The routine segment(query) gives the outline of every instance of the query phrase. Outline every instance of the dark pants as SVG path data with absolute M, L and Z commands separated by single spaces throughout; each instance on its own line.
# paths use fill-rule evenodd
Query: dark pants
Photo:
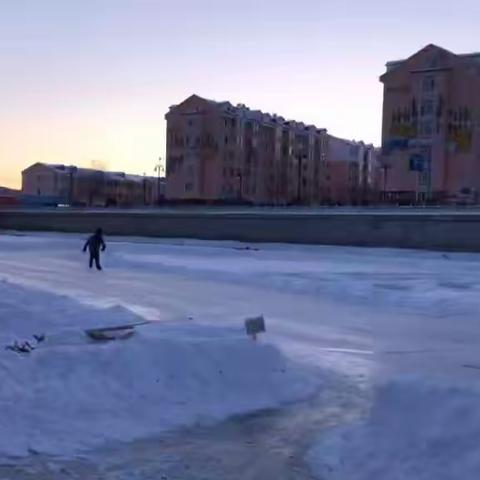
M 89 267 L 92 268 L 95 261 L 95 267 L 96 265 L 97 270 L 102 270 L 102 268 L 100 264 L 100 256 L 99 252 L 90 252 Z

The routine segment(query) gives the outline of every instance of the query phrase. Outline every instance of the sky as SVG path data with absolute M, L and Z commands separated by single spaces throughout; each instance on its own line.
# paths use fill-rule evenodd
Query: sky
M 399 0 L 395 2 L 374 0 L 244 0 L 237 2 L 224 0 L 0 0 L 0 185 L 19 187 L 21 182 L 21 170 L 38 161 L 86 166 L 98 165 L 118 171 L 152 174 L 159 157 L 165 158 L 165 115 L 170 105 L 177 104 L 193 93 L 209 98 L 229 101 L 326 128 L 334 135 L 379 144 L 381 131 L 382 86 L 378 78 L 384 71 L 385 61 L 408 57 L 429 43 L 434 43 L 459 54 L 480 50 L 478 23 L 480 4 L 477 0 Z

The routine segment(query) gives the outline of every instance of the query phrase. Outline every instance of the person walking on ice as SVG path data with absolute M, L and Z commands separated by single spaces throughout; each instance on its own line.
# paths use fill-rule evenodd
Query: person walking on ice
M 98 228 L 93 235 L 90 236 L 86 242 L 83 248 L 83 252 L 86 252 L 87 248 L 89 249 L 90 258 L 89 259 L 89 267 L 92 268 L 94 262 L 98 271 L 102 270 L 100 263 L 100 250 L 103 251 L 107 248 L 103 238 L 103 233 L 101 228 Z

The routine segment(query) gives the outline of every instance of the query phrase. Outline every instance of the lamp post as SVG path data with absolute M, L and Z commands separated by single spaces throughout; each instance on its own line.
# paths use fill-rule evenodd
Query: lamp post
M 391 167 L 388 163 L 384 162 L 381 164 L 381 168 L 383 171 L 383 198 L 384 202 L 386 202 L 387 190 L 387 183 L 388 171 Z
M 74 174 L 77 168 L 73 166 L 69 166 L 71 167 L 68 167 L 69 173 L 69 203 L 70 207 L 72 207 L 74 202 Z
M 427 202 L 431 202 L 432 200 L 432 150 L 432 146 L 431 142 L 428 146 L 427 151 L 427 199 L 426 197 Z
M 421 162 L 419 170 L 419 190 L 422 190 L 423 194 L 420 199 L 423 203 L 425 207 L 431 199 L 432 195 L 431 175 L 432 151 L 432 143 L 426 143 L 421 149 Z
M 155 166 L 154 171 L 157 172 L 157 203 L 159 206 L 160 202 L 160 177 L 163 172 L 164 174 L 165 169 L 161 157 L 159 157 L 158 162 Z
M 241 202 L 243 198 L 243 175 L 240 169 L 237 173 L 237 178 L 239 182 L 239 193 L 238 197 Z
M 147 204 L 146 186 L 146 174 L 144 171 L 143 176 L 142 182 L 143 184 L 143 203 L 145 207 Z
M 300 205 L 301 201 L 301 196 L 302 190 L 301 192 L 302 171 L 302 161 L 306 159 L 308 157 L 304 154 L 302 155 L 298 155 L 297 160 L 297 164 L 298 170 L 297 175 L 298 173 L 297 184 L 297 201 Z

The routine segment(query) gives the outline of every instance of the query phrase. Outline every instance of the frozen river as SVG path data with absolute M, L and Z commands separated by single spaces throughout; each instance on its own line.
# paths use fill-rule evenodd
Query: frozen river
M 158 434 L 145 411 L 145 428 L 136 432 L 115 425 L 115 416 L 108 411 L 109 397 L 102 398 L 102 412 L 111 416 L 112 435 L 100 436 L 94 445 L 78 434 L 79 452 L 55 452 L 54 443 L 43 442 L 44 435 L 26 422 L 13 426 L 7 417 L 0 420 L 13 433 L 28 427 L 39 439 L 22 458 L 4 453 L 0 468 L 1 478 L 164 478 L 168 479 L 265 478 L 350 478 L 354 470 L 358 478 L 389 478 L 385 472 L 397 471 L 395 478 L 425 478 L 434 474 L 461 471 L 466 479 L 478 468 L 474 409 L 480 380 L 478 301 L 480 290 L 480 255 L 376 249 L 243 244 L 220 242 L 164 241 L 118 238 L 108 239 L 103 273 L 90 272 L 81 253 L 82 237 L 73 235 L 1 235 L 0 240 L 0 315 L 9 316 L 10 335 L 26 335 L 22 320 L 59 334 L 87 319 L 103 318 L 106 323 L 127 315 L 156 322 L 155 333 L 146 333 L 123 361 L 136 364 L 132 352 L 143 352 L 152 341 L 166 341 L 179 360 L 191 363 L 199 349 L 210 360 L 192 372 L 203 381 L 172 383 L 171 402 L 200 398 L 213 361 L 223 364 L 228 374 L 229 361 L 245 365 L 247 377 L 239 375 L 215 383 L 207 393 L 213 397 L 205 406 L 182 411 L 182 425 L 170 424 L 168 416 L 158 420 Z M 250 383 L 249 346 L 240 339 L 243 318 L 263 313 L 268 329 L 259 341 L 264 351 L 256 351 L 261 365 L 273 365 L 269 371 L 258 368 L 258 383 Z M 113 383 L 107 387 L 120 396 L 121 422 L 127 427 L 136 418 L 126 405 L 142 406 L 119 390 L 131 384 Z M 69 348 L 54 345 L 51 355 L 57 362 L 87 360 L 83 349 L 78 359 Z M 277 361 L 291 362 L 289 381 L 284 385 L 271 375 Z M 462 455 L 457 452 L 455 466 L 439 466 L 439 457 L 460 442 Z M 80 402 L 66 412 L 82 411 L 87 421 L 97 405 L 88 398 L 88 409 Z M 3 405 L 10 405 L 21 392 L 11 379 L 12 392 L 0 396 Z M 184 337 L 188 332 L 189 350 L 180 354 L 171 345 Z M 51 432 L 67 435 L 71 419 L 67 417 Z M 0 359 L 8 373 L 15 371 L 6 352 Z M 225 352 L 218 346 L 231 340 L 231 328 L 236 340 Z M 42 356 L 21 360 L 25 375 L 30 375 L 28 362 Z M 72 442 L 81 426 L 70 427 Z M 38 395 L 51 394 L 40 384 Z M 408 447 L 418 441 L 422 448 Z M 110 362 L 107 353 L 100 361 Z M 224 409 L 220 419 L 215 411 Z M 227 392 L 239 392 L 230 398 Z

